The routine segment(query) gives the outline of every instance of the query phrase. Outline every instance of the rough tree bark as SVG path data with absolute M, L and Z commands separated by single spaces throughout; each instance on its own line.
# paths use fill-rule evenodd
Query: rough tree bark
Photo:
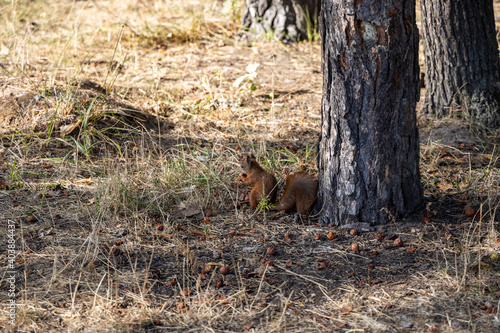
M 275 38 L 287 42 L 307 39 L 309 34 L 314 31 L 320 7 L 321 0 L 246 0 L 246 5 L 242 20 L 242 28 L 246 30 L 251 34 L 262 35 L 272 32 Z
M 356 222 L 366 222 L 372 224 L 383 224 L 394 218 L 408 216 L 423 206 L 423 194 L 419 169 L 419 147 L 415 108 L 419 95 L 418 30 L 415 21 L 415 0 L 376 0 L 370 1 L 348 0 L 323 0 L 319 21 L 322 44 L 323 86 L 321 131 L 318 146 L 319 192 L 315 209 L 320 212 L 320 219 L 323 224 L 333 223 L 337 225 Z
M 452 111 L 460 110 L 473 115 L 487 126 L 496 127 L 500 126 L 499 101 L 499 91 L 498 87 L 500 80 L 498 45 L 496 35 L 492 0 L 421 0 L 422 28 L 425 51 L 426 70 L 425 81 L 426 87 L 425 102 L 422 110 L 427 116 L 440 118 L 449 115 Z

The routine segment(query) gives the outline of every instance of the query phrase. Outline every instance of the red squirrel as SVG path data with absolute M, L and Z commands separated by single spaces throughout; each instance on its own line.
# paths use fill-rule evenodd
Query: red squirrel
M 280 201 L 276 203 L 277 187 L 277 182 L 275 177 L 260 166 L 252 153 L 244 157 L 241 161 L 241 167 L 244 173 L 240 173 L 236 180 L 241 181 L 252 188 L 250 195 L 250 209 L 255 209 L 263 196 L 266 196 L 273 205 L 271 209 L 282 210 L 289 210 L 296 207 L 298 213 L 305 214 L 315 201 L 318 186 L 316 178 L 304 171 L 289 174 L 286 179 L 285 189 L 282 197 Z
M 250 209 L 255 209 L 263 197 L 267 197 L 271 204 L 276 201 L 277 191 L 277 182 L 275 177 L 260 166 L 256 160 L 255 156 L 253 154 L 249 154 L 241 159 L 241 167 L 243 171 L 237 178 L 237 181 L 241 181 L 252 188 L 251 192 L 249 196 L 250 200 Z

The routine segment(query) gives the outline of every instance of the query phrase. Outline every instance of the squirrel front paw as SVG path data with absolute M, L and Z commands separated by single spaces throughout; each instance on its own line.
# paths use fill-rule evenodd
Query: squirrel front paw
M 247 177 L 248 176 L 244 173 L 240 173 L 236 179 L 236 181 L 241 181 L 243 182 Z

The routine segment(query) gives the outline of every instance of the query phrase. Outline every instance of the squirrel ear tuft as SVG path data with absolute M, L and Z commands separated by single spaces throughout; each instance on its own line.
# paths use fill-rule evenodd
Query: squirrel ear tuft
M 256 158 L 253 153 L 251 153 L 248 155 L 250 159 L 256 159 Z

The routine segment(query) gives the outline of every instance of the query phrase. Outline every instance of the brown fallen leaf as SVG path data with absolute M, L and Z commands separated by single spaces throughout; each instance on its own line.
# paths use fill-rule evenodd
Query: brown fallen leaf
M 81 179 L 78 179 L 73 182 L 80 184 L 86 184 L 91 182 L 91 180 L 92 182 L 91 177 L 87 178 Z
M 181 296 L 188 296 L 193 292 L 189 289 L 184 289 L 186 290 L 181 290 L 180 293 Z
M 342 307 L 344 308 L 340 308 L 342 309 L 340 310 L 342 314 L 347 314 L 351 312 L 352 312 L 353 308 L 352 310 L 352 307 Z
M 211 235 L 204 233 L 206 232 L 195 230 L 190 230 L 188 231 L 197 235 L 203 236 L 209 238 L 217 238 L 217 236 L 215 235 Z
M 490 307 L 486 309 L 486 312 L 490 314 L 496 313 L 498 312 L 498 308 L 494 307 Z
M 469 196 L 467 192 L 465 192 L 463 193 L 459 196 L 459 199 L 462 201 L 467 201 L 469 200 Z
M 62 126 L 59 128 L 61 136 L 63 137 L 68 135 L 78 127 L 79 127 L 83 120 L 79 119 L 77 121 L 71 124 L 66 125 Z
M 189 308 L 187 305 L 186 306 L 184 302 L 180 302 L 177 306 L 178 309 L 182 311 L 186 311 L 190 309 Z
M 446 191 L 453 188 L 453 186 L 451 185 L 439 185 L 439 189 L 443 191 Z
M 174 278 L 170 280 L 171 281 L 165 283 L 166 286 L 172 286 L 176 284 L 177 282 L 177 280 L 174 276 Z
M 318 262 L 317 261 L 316 266 L 317 270 L 327 269 L 328 268 L 332 265 L 331 264 L 329 261 L 325 260 L 324 261 Z

